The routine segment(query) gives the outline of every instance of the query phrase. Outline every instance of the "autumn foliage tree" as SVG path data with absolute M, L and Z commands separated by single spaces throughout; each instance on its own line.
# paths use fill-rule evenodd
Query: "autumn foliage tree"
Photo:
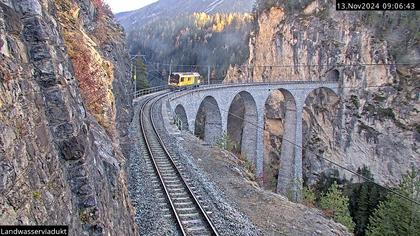
M 109 26 L 114 23 L 112 19 L 113 18 L 113 14 L 108 4 L 107 4 L 102 0 L 93 0 L 93 6 L 94 4 L 96 10 L 95 19 L 95 27 L 93 33 L 99 44 L 103 44 L 104 43 L 113 41 L 112 36 L 112 35 L 116 33 L 111 26 L 110 28 Z
M 92 0 L 92 2 L 97 10 L 98 16 L 109 15 L 111 13 L 112 15 L 111 7 L 102 0 Z

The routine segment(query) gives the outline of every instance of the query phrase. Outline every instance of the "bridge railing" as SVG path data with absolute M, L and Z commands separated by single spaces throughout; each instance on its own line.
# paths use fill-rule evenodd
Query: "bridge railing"
M 136 98 L 153 93 L 158 92 L 165 90 L 169 88 L 168 85 L 164 85 L 162 86 L 158 86 L 145 89 L 139 90 L 134 93 L 134 98 Z
M 164 86 L 159 86 L 147 88 L 148 89 L 137 90 L 134 94 L 134 99 L 138 98 L 139 97 L 153 93 L 162 91 L 170 88 L 169 87 L 168 85 L 162 85 Z M 213 85 L 222 85 L 224 80 L 210 80 L 210 84 L 206 81 L 201 84 L 202 86 Z
M 203 80 L 201 84 L 202 85 L 209 85 L 218 84 L 222 84 L 224 83 L 224 79 L 221 79 L 217 80 L 213 80 L 207 81 L 209 80 Z
M 216 87 L 228 85 L 238 85 L 236 86 L 245 85 L 257 85 L 278 84 L 300 84 L 321 83 L 326 83 L 324 84 L 332 83 L 336 83 L 336 81 L 329 80 L 317 81 L 305 81 L 303 80 L 299 81 L 293 80 L 295 81 L 284 81 L 262 82 L 254 82 L 256 81 L 250 82 L 226 82 L 223 80 L 211 80 L 209 85 L 207 81 L 206 81 L 201 84 L 201 86 L 206 87 Z M 162 91 L 170 88 L 167 84 L 162 86 L 158 86 L 145 89 L 139 90 L 134 94 L 134 98 L 136 98 L 153 93 Z

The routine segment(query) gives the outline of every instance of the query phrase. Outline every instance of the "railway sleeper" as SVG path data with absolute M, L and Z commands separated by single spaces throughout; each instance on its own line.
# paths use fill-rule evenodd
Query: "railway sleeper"
M 183 188 L 169 188 L 167 189 L 171 192 L 182 192 L 186 190 Z
M 167 184 L 166 186 L 169 188 L 176 187 L 174 188 L 178 187 L 180 187 L 184 186 L 180 183 L 178 184 Z
M 163 172 L 163 174 L 161 171 L 161 176 L 165 178 L 177 177 L 175 173 L 167 173 Z
M 168 163 L 163 163 L 158 165 L 160 166 L 158 167 L 163 168 L 169 168 L 173 169 L 172 164 Z
M 189 198 L 191 197 L 176 197 L 172 198 L 172 199 L 174 203 L 179 202 L 183 202 L 192 200 Z
M 162 175 L 170 175 L 168 174 L 172 175 L 176 175 L 176 174 L 175 170 L 171 168 L 172 169 L 165 170 L 159 167 L 159 169 Z
M 197 226 L 193 227 L 189 227 L 188 226 L 187 231 L 192 232 L 200 231 L 204 231 L 208 232 L 207 228 L 203 226 Z M 195 233 L 194 234 L 195 236 Z
M 182 224 L 188 226 L 186 227 L 190 227 L 196 225 L 202 225 L 203 223 L 204 222 L 200 219 L 195 219 L 191 220 L 185 220 L 181 221 Z
M 164 167 L 168 167 L 171 165 L 165 162 L 156 162 L 157 166 L 160 168 Z
M 175 176 L 173 177 L 166 177 L 164 182 L 167 183 L 181 183 L 181 181 Z M 166 179 L 170 179 L 171 180 L 166 180 Z
M 180 183 L 181 181 L 177 177 L 176 175 L 166 176 L 162 175 L 165 185 L 167 183 Z
M 159 166 L 159 168 L 161 171 L 162 173 L 162 171 L 167 172 L 175 173 L 175 170 L 171 167 L 163 167 Z
M 184 213 L 193 213 L 197 212 L 195 207 L 190 207 L 188 208 L 176 208 L 177 211 L 181 213 L 181 212 Z
M 186 206 L 193 205 L 193 202 L 192 201 L 188 201 L 186 202 L 176 202 L 173 204 L 177 207 L 178 206 Z
M 189 195 L 185 192 L 173 192 L 175 193 L 170 193 L 171 196 L 187 196 Z
M 199 213 L 195 212 L 196 213 L 182 213 L 178 214 L 181 219 L 182 220 L 191 219 L 195 219 L 200 218 L 200 217 Z

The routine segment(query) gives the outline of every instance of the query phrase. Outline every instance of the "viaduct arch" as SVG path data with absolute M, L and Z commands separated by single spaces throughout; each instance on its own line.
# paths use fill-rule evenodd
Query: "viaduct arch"
M 301 201 L 302 182 L 302 119 L 305 102 L 309 94 L 318 88 L 325 88 L 338 95 L 339 89 L 339 83 L 335 81 L 295 81 L 294 82 L 260 83 L 233 85 L 216 85 L 203 87 L 195 90 L 185 91 L 171 95 L 169 99 L 169 111 L 171 116 L 177 115 L 176 108 L 181 105 L 185 109 L 186 117 L 189 129 L 195 133 L 201 130 L 203 140 L 212 144 L 224 132 L 228 133 L 229 121 L 232 122 L 231 107 L 238 100 L 237 95 L 242 99 L 244 108 L 243 115 L 245 120 L 240 127 L 240 135 L 236 134 L 236 141 L 240 141 L 241 145 L 240 152 L 245 154 L 247 158 L 255 164 L 257 180 L 261 183 L 263 175 L 264 146 L 263 141 L 265 104 L 272 91 L 279 90 L 285 95 L 286 104 L 285 135 L 281 146 L 283 164 L 280 168 L 277 191 L 285 195 L 292 190 L 294 201 Z M 205 122 L 200 123 L 200 119 Z
M 240 91 L 234 98 L 230 105 L 228 114 L 227 125 L 227 133 L 229 138 L 234 142 L 237 147 L 235 151 L 248 160 L 255 164 L 256 162 L 257 133 L 256 124 L 258 123 L 257 108 L 256 103 L 254 99 L 250 93 L 245 91 Z
M 183 130 L 189 130 L 188 121 L 187 115 L 184 107 L 180 104 L 175 108 L 175 109 L 174 113 L 176 118 L 182 123 L 180 123 L 181 127 L 179 127 Z

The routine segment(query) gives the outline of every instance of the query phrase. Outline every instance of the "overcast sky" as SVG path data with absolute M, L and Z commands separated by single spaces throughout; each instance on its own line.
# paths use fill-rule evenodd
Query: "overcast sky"
M 156 0 L 103 0 L 108 4 L 109 4 L 114 13 L 117 13 L 126 11 L 135 10 L 152 3 L 158 1 Z

